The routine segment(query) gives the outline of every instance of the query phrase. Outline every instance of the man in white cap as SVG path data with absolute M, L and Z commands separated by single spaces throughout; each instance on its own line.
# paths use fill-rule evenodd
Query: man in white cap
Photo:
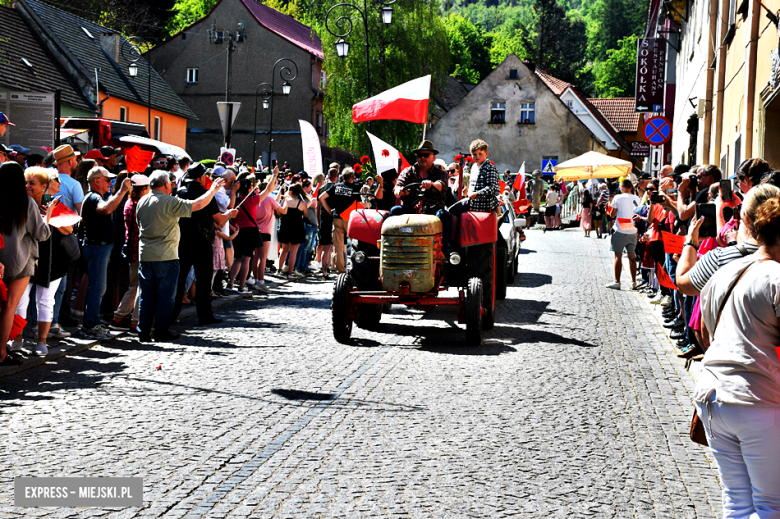
M 100 306 L 106 289 L 108 264 L 114 240 L 114 224 L 111 215 L 117 208 L 131 186 L 131 178 L 125 178 L 120 189 L 112 197 L 106 198 L 111 188 L 111 180 L 117 176 L 102 167 L 93 167 L 88 174 L 88 184 L 90 189 L 84 199 L 82 206 L 82 221 L 83 231 L 82 254 L 88 265 L 89 284 L 86 297 L 86 303 L 82 328 L 82 336 L 94 339 L 111 339 L 108 329 L 101 325 L 99 315 Z

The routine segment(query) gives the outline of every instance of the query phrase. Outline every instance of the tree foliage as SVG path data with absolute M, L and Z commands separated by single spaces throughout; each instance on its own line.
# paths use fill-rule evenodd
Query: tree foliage
M 632 35 L 619 40 L 617 49 L 611 49 L 607 51 L 608 59 L 603 64 L 600 76 L 595 82 L 595 87 L 598 97 L 632 97 L 635 92 L 635 76 L 637 53 L 637 35 Z
M 450 75 L 472 83 L 477 83 L 491 72 L 493 68 L 490 58 L 490 49 L 492 45 L 493 35 L 483 30 L 480 26 L 473 23 L 460 14 L 450 14 L 444 21 L 445 28 L 450 48 L 450 56 L 451 60 L 449 70 Z
M 405 82 L 428 74 L 432 74 L 432 91 L 436 92 L 449 71 L 449 45 L 444 24 L 437 12 L 435 4 L 424 0 L 399 0 L 394 6 L 393 23 L 388 27 L 383 27 L 378 9 L 368 8 L 369 46 L 369 57 L 371 80 L 371 92 L 366 91 L 366 74 L 365 31 L 362 20 L 355 12 L 334 10 L 329 20 L 331 30 L 343 33 L 334 25 L 339 16 L 351 16 L 354 24 L 350 35 L 345 37 L 351 44 L 348 57 L 343 59 L 336 56 L 335 43 L 338 38 L 327 31 L 323 24 L 324 18 L 320 12 L 308 15 L 323 21 L 313 24 L 322 41 L 325 58 L 324 64 L 328 79 L 325 97 L 325 111 L 329 124 L 330 144 L 355 152 L 365 152 L 369 147 L 365 123 L 353 124 L 351 118 L 351 108 L 353 104 Z M 407 153 L 420 143 L 422 125 L 399 121 L 377 121 L 372 123 L 372 132 Z

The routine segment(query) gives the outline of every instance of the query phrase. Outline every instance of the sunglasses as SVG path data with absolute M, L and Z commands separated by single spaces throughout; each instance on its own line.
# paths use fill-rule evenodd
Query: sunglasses
M 418 153 L 416 154 L 417 158 L 426 158 L 431 156 L 431 153 Z

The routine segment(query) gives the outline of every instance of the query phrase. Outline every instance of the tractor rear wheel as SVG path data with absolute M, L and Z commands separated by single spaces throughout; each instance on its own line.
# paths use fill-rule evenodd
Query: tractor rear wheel
M 475 277 L 469 279 L 466 296 L 465 308 L 466 320 L 466 341 L 469 346 L 479 346 L 482 341 L 482 309 L 483 289 L 481 279 Z
M 507 286 L 507 249 L 503 248 L 496 248 L 496 259 L 495 263 L 496 271 L 496 300 L 503 300 L 506 298 Z
M 508 275 L 507 280 L 509 284 L 514 284 L 516 277 L 517 270 L 518 266 L 518 255 L 515 255 L 512 259 L 512 261 Z
M 468 254 L 468 269 L 467 274 L 469 279 L 476 277 L 482 280 L 482 306 L 487 310 L 482 321 L 482 330 L 489 330 L 493 328 L 494 324 L 494 315 L 495 311 L 494 306 L 493 288 L 494 276 L 494 259 L 495 243 L 490 243 L 470 247 Z
M 353 322 L 350 316 L 349 299 L 349 294 L 352 287 L 352 283 L 348 273 L 343 273 L 338 275 L 334 285 L 332 302 L 331 306 L 334 338 L 341 343 L 348 343 L 351 336 Z
M 355 322 L 356 325 L 362 329 L 373 329 L 379 324 L 383 311 L 383 304 L 360 304 L 357 310 L 357 316 Z

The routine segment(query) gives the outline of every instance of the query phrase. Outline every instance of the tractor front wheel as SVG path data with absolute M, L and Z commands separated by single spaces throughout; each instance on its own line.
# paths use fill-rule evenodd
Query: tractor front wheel
M 482 310 L 483 288 L 481 279 L 475 277 L 470 279 L 468 283 L 465 303 L 466 325 L 466 341 L 469 346 L 479 346 L 482 341 Z
M 482 280 L 482 295 L 483 299 L 482 306 L 485 308 L 486 312 L 483 318 L 482 327 L 483 330 L 489 330 L 493 328 L 494 324 L 495 305 L 494 292 L 495 274 L 496 262 L 495 253 L 496 247 L 495 243 L 490 243 L 469 247 L 468 258 L 468 275 L 469 279 L 476 277 Z
M 352 330 L 353 322 L 350 316 L 349 299 L 349 294 L 352 288 L 352 283 L 348 273 L 342 273 L 337 278 L 334 285 L 332 303 L 331 305 L 334 337 L 339 343 L 348 343 L 350 339 Z

